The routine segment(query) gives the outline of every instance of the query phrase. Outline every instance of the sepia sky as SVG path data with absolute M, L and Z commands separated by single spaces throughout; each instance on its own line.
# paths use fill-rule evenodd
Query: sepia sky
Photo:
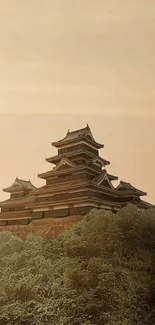
M 110 172 L 148 192 L 148 200 L 155 203 L 155 86 L 155 0 L 25 0 L 0 0 L 0 136 L 1 162 L 0 189 L 10 185 L 16 176 L 23 178 L 30 178 L 38 186 L 45 183 L 37 178 L 37 174 L 53 167 L 44 161 L 45 157 L 52 156 L 56 152 L 50 145 L 51 141 L 57 140 L 64 136 L 68 128 L 72 129 L 82 127 L 89 123 L 96 140 L 105 144 L 105 148 L 101 151 L 101 155 L 111 161 Z M 0 200 L 8 197 L 0 190 Z

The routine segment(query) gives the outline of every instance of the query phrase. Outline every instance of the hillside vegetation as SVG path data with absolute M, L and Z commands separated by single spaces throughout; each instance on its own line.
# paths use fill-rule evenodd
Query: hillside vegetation
M 47 239 L 31 235 L 23 240 L 14 236 L 9 232 L 0 232 L 0 325 L 136 325 L 155 325 L 155 211 L 153 210 L 143 212 L 132 206 L 128 206 L 116 215 L 105 211 L 93 211 L 82 221 L 69 230 L 65 231 L 55 239 Z

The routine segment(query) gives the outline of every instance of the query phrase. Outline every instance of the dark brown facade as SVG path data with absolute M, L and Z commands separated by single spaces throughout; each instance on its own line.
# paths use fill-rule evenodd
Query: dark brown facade
M 122 185 L 127 183 L 121 182 L 118 187 L 114 187 L 113 182 L 119 177 L 111 175 L 107 172 L 106 168 L 110 163 L 107 159 L 100 157 L 99 149 L 103 149 L 104 145 L 96 142 L 88 125 L 85 128 L 71 132 L 69 130 L 66 135 L 62 140 L 52 143 L 53 146 L 57 148 L 57 155 L 46 159 L 46 161 L 55 165 L 50 171 L 39 174 L 38 176 L 46 181 L 46 185 L 33 191 L 36 196 L 36 200 L 28 205 L 27 209 L 33 209 L 32 217 L 36 218 L 45 217 L 53 217 L 73 215 L 79 215 L 88 213 L 92 208 L 107 209 L 116 212 L 120 208 L 126 205 L 127 203 L 132 202 L 140 207 L 147 208 L 151 206 L 141 201 L 140 196 L 146 195 L 146 193 L 139 191 L 130 185 L 130 186 L 124 188 Z
M 43 178 L 47 184 L 39 188 L 35 188 L 31 183 L 16 179 L 14 184 L 9 188 L 4 190 L 12 194 L 10 199 L 0 203 L 1 212 L 6 214 L 14 210 L 17 214 L 22 211 L 31 215 L 31 219 L 54 217 L 65 217 L 71 215 L 86 215 L 92 208 L 107 209 L 116 212 L 120 208 L 126 205 L 130 202 L 141 208 L 147 209 L 153 207 L 151 204 L 142 201 L 140 197 L 146 195 L 146 193 L 137 189 L 128 183 L 121 181 L 117 188 L 112 183 L 119 178 L 108 173 L 106 169 L 110 162 L 104 158 L 100 157 L 99 150 L 104 147 L 101 143 L 96 142 L 88 125 L 85 128 L 71 132 L 69 130 L 66 135 L 62 140 L 52 143 L 53 146 L 57 148 L 57 155 L 46 159 L 46 161 L 55 166 L 50 171 L 39 174 L 38 177 Z
M 27 204 L 31 202 L 35 199 L 35 197 L 32 193 L 35 188 L 36 190 L 36 187 L 29 181 L 22 180 L 17 177 L 11 186 L 2 190 L 10 194 L 10 198 L 4 201 L 0 202 L 1 213 L 0 214 L 0 218 L 13 218 L 17 216 L 26 218 L 29 214 L 29 213 L 26 209 Z

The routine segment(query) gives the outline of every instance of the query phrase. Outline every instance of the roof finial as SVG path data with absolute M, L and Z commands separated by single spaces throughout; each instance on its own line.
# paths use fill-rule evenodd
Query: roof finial
M 87 122 L 86 125 L 89 130 L 89 126 Z
M 70 130 L 71 129 L 68 129 L 67 134 L 69 134 Z

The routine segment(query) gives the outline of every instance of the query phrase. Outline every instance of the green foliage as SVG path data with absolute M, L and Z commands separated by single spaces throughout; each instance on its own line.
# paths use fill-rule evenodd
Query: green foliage
M 115 214 L 107 211 L 92 211 L 86 218 L 71 229 L 64 232 L 57 238 L 51 240 L 31 235 L 24 240 L 14 237 L 10 232 L 0 232 L 0 325 L 129 325 L 155 325 L 155 210 L 141 211 L 131 205 Z

